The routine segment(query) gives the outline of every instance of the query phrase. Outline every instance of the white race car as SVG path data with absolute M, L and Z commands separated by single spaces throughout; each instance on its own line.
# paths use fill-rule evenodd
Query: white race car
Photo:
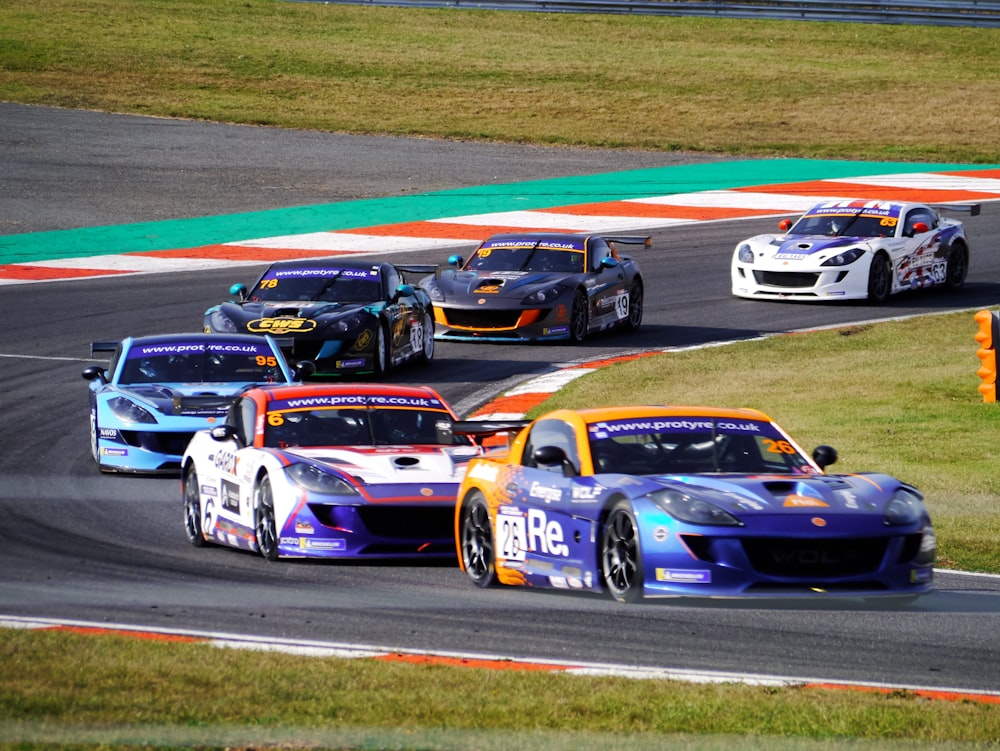
M 184 523 L 187 536 L 194 546 L 214 543 L 258 552 L 272 562 L 280 557 L 379 558 L 433 557 L 455 559 L 454 508 L 458 485 L 471 458 L 484 452 L 469 437 L 451 432 L 456 417 L 450 406 L 432 388 L 382 384 L 310 384 L 247 390 L 229 410 L 224 424 L 195 434 L 182 459 Z
M 785 218 L 778 226 L 783 233 L 754 236 L 736 245 L 731 264 L 732 295 L 745 298 L 816 301 L 859 299 L 883 304 L 890 295 L 907 290 L 939 286 L 955 291 L 963 286 L 968 271 L 969 248 L 962 221 L 940 216 L 939 210 L 960 211 L 975 216 L 979 214 L 979 204 L 937 206 L 892 201 L 842 200 L 817 203 L 795 222 Z

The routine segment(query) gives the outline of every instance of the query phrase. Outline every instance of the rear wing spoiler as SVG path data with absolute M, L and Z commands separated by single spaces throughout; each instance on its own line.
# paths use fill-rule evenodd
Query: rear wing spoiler
M 441 421 L 436 425 L 439 442 L 446 444 L 451 443 L 453 435 L 458 434 L 472 437 L 474 441 L 483 445 L 486 439 L 502 434 L 507 434 L 508 443 L 512 436 L 531 424 L 532 420 L 461 420 L 457 421 Z
M 652 241 L 651 236 L 602 236 L 603 239 L 609 242 L 616 243 L 636 245 L 642 245 L 646 248 L 651 247 Z
M 91 357 L 98 353 L 113 352 L 116 350 L 120 343 L 119 341 L 93 341 L 91 344 Z
M 395 267 L 405 276 L 407 274 L 415 274 L 426 275 L 433 274 L 437 271 L 438 267 L 437 265 L 431 265 L 418 264 L 414 265 L 399 265 Z
M 936 204 L 933 206 L 935 209 L 963 213 L 967 213 L 971 216 L 977 216 L 980 214 L 981 206 L 980 204 Z

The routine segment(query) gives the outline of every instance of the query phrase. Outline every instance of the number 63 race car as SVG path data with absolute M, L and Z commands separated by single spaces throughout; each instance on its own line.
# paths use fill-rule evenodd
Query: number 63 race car
M 473 582 L 484 587 L 495 583 L 568 590 L 605 591 L 624 603 L 655 597 L 798 597 L 847 596 L 911 598 L 930 590 L 936 553 L 935 536 L 921 494 L 913 487 L 884 474 L 825 474 L 824 467 L 837 459 L 835 449 L 821 445 L 808 457 L 780 427 L 759 411 L 695 407 L 621 407 L 554 411 L 524 427 L 507 450 L 473 459 L 459 490 L 455 518 L 459 562 Z
M 941 286 L 955 291 L 964 285 L 969 265 L 969 247 L 962 222 L 941 216 L 938 210 L 961 211 L 976 217 L 980 208 L 978 204 L 932 207 L 928 205 L 887 201 L 843 200 L 818 203 L 793 223 L 785 218 L 779 226 L 783 234 L 761 234 L 739 243 L 731 260 L 732 295 L 745 298 L 814 301 L 865 299 L 876 304 L 884 303 L 890 295 L 908 290 Z
M 319 384 L 248 390 L 230 410 L 224 425 L 195 434 L 182 459 L 184 522 L 188 538 L 196 547 L 212 543 L 258 552 L 271 562 L 281 557 L 347 558 L 393 558 L 428 557 L 454 560 L 453 512 L 458 484 L 470 459 L 483 452 L 468 437 L 451 433 L 455 414 L 439 394 L 428 387 L 385 385 Z

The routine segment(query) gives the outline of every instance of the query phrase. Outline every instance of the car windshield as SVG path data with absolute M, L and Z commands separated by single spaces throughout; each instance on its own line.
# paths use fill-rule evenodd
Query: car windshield
M 710 472 L 800 474 L 817 472 L 814 466 L 773 423 L 755 420 L 691 416 L 663 416 L 596 422 L 588 426 L 590 446 L 596 473 L 610 472 L 641 475 L 705 473 Z
M 347 408 L 323 407 L 310 409 L 287 409 L 268 412 L 266 424 L 265 445 L 270 447 L 355 446 L 424 445 L 471 445 L 471 441 L 467 436 L 451 435 L 450 431 L 439 430 L 439 424 L 443 427 L 451 422 L 451 415 L 443 410 L 403 408 Z
M 535 245 L 497 248 L 493 247 L 480 248 L 474 253 L 465 266 L 466 270 L 487 271 L 517 271 L 543 273 L 547 272 L 578 273 L 584 271 L 584 252 L 577 249 L 549 248 Z
M 374 302 L 382 299 L 380 275 L 377 268 L 349 268 L 326 266 L 269 269 L 258 282 L 250 294 L 250 300 L 268 302 L 308 301 L 325 302 Z
M 788 234 L 859 237 L 893 237 L 899 220 L 890 216 L 875 216 L 849 212 L 847 213 L 833 214 L 805 215 L 796 222 Z
M 121 386 L 157 383 L 264 383 L 281 382 L 285 380 L 280 367 L 278 357 L 263 338 L 260 343 L 240 342 L 208 342 L 191 340 L 148 344 L 135 343 L 128 351 L 118 382 Z

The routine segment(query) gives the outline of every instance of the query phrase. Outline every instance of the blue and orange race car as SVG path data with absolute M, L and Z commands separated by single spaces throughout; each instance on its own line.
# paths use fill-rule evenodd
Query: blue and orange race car
M 823 469 L 837 458 L 834 448 L 821 445 L 809 456 L 775 423 L 760 411 L 697 407 L 612 407 L 550 412 L 522 428 L 507 451 L 473 459 L 458 492 L 455 527 L 460 564 L 474 583 L 482 587 L 499 584 L 608 593 L 624 603 L 659 597 L 911 597 L 930 591 L 936 554 L 935 534 L 921 494 L 913 487 L 885 474 L 827 474 Z M 498 423 L 483 430 L 519 427 Z
M 457 255 L 449 257 L 448 264 L 420 282 L 433 304 L 438 339 L 503 342 L 565 340 L 580 342 L 590 334 L 615 327 L 637 330 L 642 322 L 644 286 L 637 260 L 618 251 L 616 245 L 637 244 L 649 248 L 651 237 L 590 235 L 569 233 L 535 232 L 494 235 L 483 242 L 466 261 Z

